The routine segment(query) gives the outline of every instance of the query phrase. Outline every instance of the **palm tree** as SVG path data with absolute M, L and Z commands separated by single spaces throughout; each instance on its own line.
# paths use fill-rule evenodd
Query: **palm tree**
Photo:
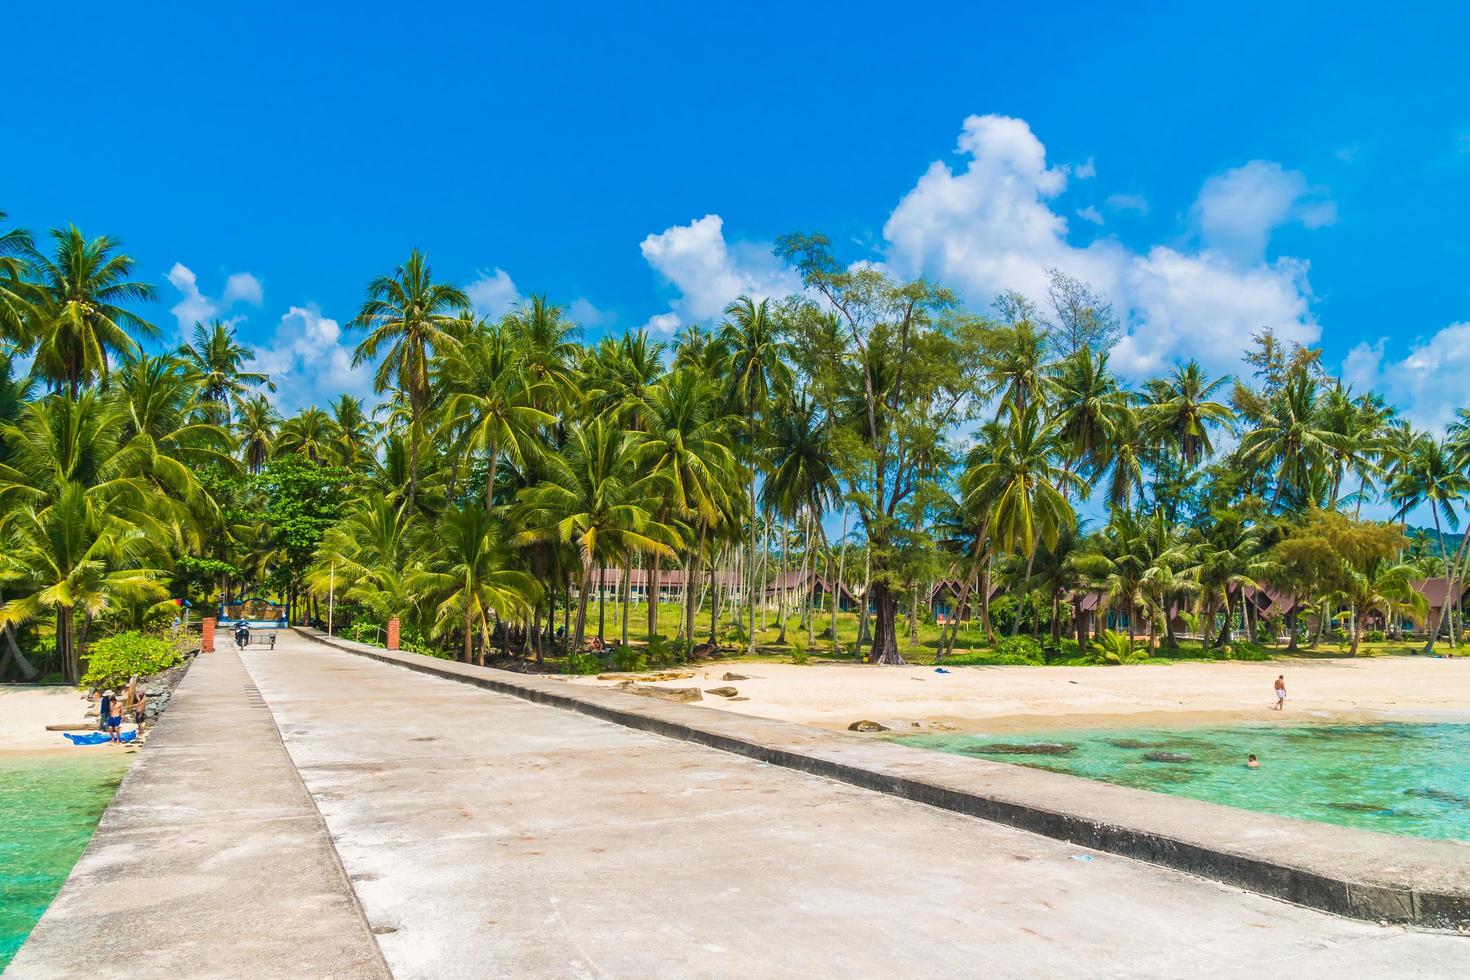
M 0 352 L 8 348 L 9 352 L 29 350 L 35 340 L 37 313 L 36 305 L 40 298 L 35 286 L 29 279 L 31 268 L 28 256 L 33 254 L 34 244 L 30 234 L 23 229 L 15 228 L 0 234 Z M 6 218 L 5 212 L 0 212 L 0 222 Z
M 192 516 L 183 530 L 196 536 L 191 550 L 204 548 L 207 531 L 218 523 L 218 504 L 205 490 L 199 474 L 210 468 L 227 477 L 238 472 L 228 431 L 214 422 L 199 400 L 200 390 L 183 363 L 173 358 L 142 355 L 114 374 L 113 401 L 121 417 L 121 455 L 129 460 L 128 465 L 155 487 L 161 496 L 150 509 L 160 514 L 171 512 L 182 519 L 185 512 Z
M 435 630 L 441 632 L 457 626 L 462 630 L 462 661 L 470 662 L 476 625 L 481 633 L 478 661 L 483 666 L 485 649 L 490 645 L 492 621 L 528 612 L 540 599 L 541 588 L 528 573 L 508 567 L 511 557 L 506 545 L 507 536 L 485 509 L 472 503 L 448 509 L 427 537 L 424 569 L 412 578 L 412 588 L 436 597 Z
M 1215 453 L 1210 429 L 1230 426 L 1235 421 L 1235 414 L 1229 406 L 1212 398 L 1230 379 L 1226 375 L 1211 381 L 1198 362 L 1192 359 L 1176 366 L 1167 378 L 1155 380 L 1148 385 L 1149 403 L 1144 424 L 1150 435 L 1162 442 L 1177 449 L 1181 461 L 1191 468 Z
M 804 513 L 807 523 L 802 556 L 803 574 L 815 535 L 818 540 L 824 538 L 821 520 L 838 492 L 836 465 L 828 432 L 813 400 L 804 392 L 782 398 L 768 425 L 768 455 L 774 466 L 762 485 L 761 496 L 763 505 L 782 520 L 794 522 Z M 786 641 L 785 589 L 780 594 L 783 605 L 778 611 L 780 626 L 779 643 Z M 803 575 L 805 600 L 809 606 L 814 595 L 813 578 Z M 814 642 L 814 617 L 809 607 L 806 612 L 809 644 Z
M 1026 580 L 1031 577 L 1030 564 L 1039 543 L 1053 548 L 1062 530 L 1075 524 L 1075 514 L 1067 496 L 1073 491 L 1081 493 L 1087 484 L 1079 476 L 1060 464 L 1059 419 L 1045 420 L 1035 399 L 1024 408 L 1013 404 L 991 457 L 979 460 L 965 479 L 973 495 L 990 498 L 989 530 L 998 548 L 1028 558 Z M 1011 627 L 1013 636 L 1019 629 L 1019 615 Z
M 699 529 L 694 540 L 687 541 L 684 585 L 686 596 L 685 637 L 693 636 L 693 606 L 687 603 L 694 589 L 694 575 L 707 531 L 718 524 L 737 476 L 737 464 L 731 445 L 732 419 L 718 413 L 714 390 L 696 369 L 678 368 L 653 389 L 646 403 L 645 421 L 648 431 L 639 444 L 646 473 L 657 474 L 663 484 L 663 504 L 654 514 L 665 525 L 677 519 Z M 655 558 L 649 588 L 649 635 L 657 632 L 658 563 Z
M 1456 587 L 1461 575 L 1462 557 L 1465 551 L 1463 542 L 1453 563 L 1447 551 L 1443 525 L 1448 525 L 1452 532 L 1460 526 L 1455 506 L 1470 492 L 1470 480 L 1459 466 L 1454 440 L 1458 429 L 1447 440 L 1439 440 L 1427 434 L 1405 429 L 1404 434 L 1405 443 L 1388 471 L 1387 497 L 1398 508 L 1393 520 L 1400 520 L 1410 511 L 1422 505 L 1427 506 L 1432 517 L 1439 546 L 1439 556 L 1443 574 L 1447 577 L 1447 595 L 1459 595 Z M 1446 601 L 1440 610 L 1439 617 L 1426 641 L 1425 652 L 1432 652 L 1434 642 L 1445 625 L 1446 615 L 1453 603 Z M 1456 639 L 1451 631 L 1450 641 L 1453 646 Z
M 1271 575 L 1270 561 L 1263 551 L 1260 531 L 1234 512 L 1220 512 L 1209 515 L 1209 520 L 1194 531 L 1194 562 L 1188 571 L 1204 597 L 1206 615 L 1204 629 L 1208 634 L 1215 609 L 1223 609 L 1224 614 L 1220 632 L 1210 645 L 1217 648 L 1230 643 L 1237 602 L 1243 595 L 1245 586 L 1257 587 Z
M 555 417 L 537 406 L 551 403 L 556 390 L 550 381 L 539 380 L 528 369 L 522 355 L 512 346 L 505 332 L 482 321 L 459 345 L 440 360 L 439 379 L 446 396 L 439 412 L 446 429 L 459 433 L 459 440 L 471 452 L 484 452 L 488 466 L 484 497 L 486 510 L 492 507 L 497 466 L 503 454 L 518 465 L 535 446 L 539 428 L 555 423 Z
M 514 523 L 523 529 L 514 539 L 519 543 L 558 542 L 575 546 L 581 563 L 579 606 L 572 648 L 579 649 L 585 636 L 586 612 L 594 571 L 625 555 L 642 553 L 672 559 L 677 538 L 672 529 L 654 520 L 652 509 L 667 480 L 664 475 L 647 473 L 642 465 L 642 451 L 637 437 L 601 417 L 571 428 L 563 452 L 550 458 L 546 480 L 522 492 L 522 503 Z
M 466 294 L 456 286 L 434 282 L 426 255 L 415 249 L 405 263 L 397 267 L 393 275 L 376 277 L 368 286 L 368 297 L 350 327 L 367 331 L 367 336 L 357 345 L 353 357 L 354 367 L 384 354 L 375 374 L 375 390 L 380 394 L 394 387 L 408 401 L 410 445 L 407 503 L 410 512 L 415 506 L 419 473 L 421 422 L 428 405 L 432 356 L 446 354 L 458 346 L 458 332 L 471 307 Z
M 91 390 L 73 399 L 58 395 L 25 404 L 17 421 L 0 426 L 0 438 L 11 450 L 0 470 L 0 587 L 20 595 L 6 603 L 0 619 L 17 626 L 48 612 L 56 614 L 57 650 L 70 683 L 79 678 L 78 657 L 86 636 L 77 641 L 73 616 L 78 611 L 85 613 L 84 630 L 93 617 L 107 610 L 115 596 L 140 596 L 150 591 L 157 575 L 145 562 L 174 539 L 171 521 L 179 512 L 141 472 L 151 460 L 125 434 L 124 416 L 116 400 Z
M 242 403 L 235 429 L 245 464 L 250 474 L 257 474 L 274 452 L 277 425 L 281 420 L 266 396 L 259 395 Z
M 221 424 L 228 425 L 233 418 L 233 407 L 241 402 L 248 391 L 263 387 L 272 392 L 277 388 L 266 374 L 243 369 L 254 359 L 253 351 L 239 343 L 234 326 L 216 319 L 209 325 L 195 323 L 193 330 L 192 341 L 181 346 L 178 354 L 195 374 L 201 390 L 200 399 L 217 407 L 211 409 Z
M 142 530 L 107 508 L 105 499 L 93 497 L 80 484 L 66 483 L 46 506 L 25 505 L 0 519 L 0 582 L 9 590 L 19 589 L 23 594 L 0 607 L 0 622 L 18 627 L 49 613 L 55 617 L 56 647 L 66 683 L 78 684 L 81 675 L 79 661 L 82 644 L 76 636 L 76 613 L 84 613 L 88 621 L 109 611 L 119 602 L 163 597 L 162 572 L 143 566 L 149 555 L 157 553 Z
M 344 393 L 332 405 L 332 435 L 334 454 L 341 465 L 354 470 L 360 470 L 372 460 L 377 427 L 364 411 L 362 400 Z
M 33 249 L 30 254 L 41 292 L 41 323 L 34 371 L 75 398 L 85 384 L 108 377 L 111 358 L 132 358 L 140 351 L 134 336 L 157 337 L 159 329 L 120 304 L 152 301 L 155 297 L 155 287 L 132 279 L 134 260 L 119 251 L 119 243 L 103 235 L 89 241 L 74 225 L 65 230 L 54 230 L 55 250 L 50 258 Z
M 997 407 L 995 419 L 1000 419 L 1009 405 L 1024 413 L 1030 404 L 1044 397 L 1050 381 L 1046 364 L 1047 338 L 1045 332 L 1028 318 L 1022 318 L 996 330 L 994 339 L 988 346 L 982 358 L 979 394 L 982 399 L 995 401 Z
M 414 538 L 417 529 L 415 520 L 385 494 L 376 492 L 359 501 L 339 523 L 326 532 L 318 549 L 315 563 L 308 577 L 309 583 L 318 593 L 334 583 L 345 600 L 363 603 L 382 624 L 394 616 L 402 616 L 412 610 L 414 603 L 408 579 L 413 569 Z
M 315 406 L 309 406 L 281 424 L 275 438 L 274 455 L 301 455 L 315 463 L 337 463 L 337 444 L 332 417 Z
M 1345 436 L 1325 426 L 1320 410 L 1320 384 L 1315 375 L 1305 370 L 1297 370 L 1290 374 L 1283 389 L 1269 401 L 1260 423 L 1242 439 L 1238 454 L 1247 465 L 1275 468 L 1275 489 L 1266 510 L 1274 511 L 1284 492 L 1292 489 L 1296 498 L 1306 498 L 1315 473 L 1324 472 L 1331 464 L 1331 454 L 1345 446 Z
M 727 319 L 719 337 L 729 352 L 725 371 L 732 399 L 746 414 L 746 454 L 750 511 L 749 542 L 745 596 L 748 614 L 748 653 L 753 655 L 755 650 L 756 576 L 756 519 L 757 425 L 774 393 L 790 387 L 789 346 L 780 336 L 777 323 L 766 299 L 756 302 L 747 296 L 740 296 L 725 309 Z
M 534 296 L 518 309 L 506 314 L 502 322 L 504 331 L 523 355 L 525 369 L 534 382 L 549 385 L 549 391 L 560 396 L 568 395 L 574 387 L 572 367 L 579 347 L 574 340 L 579 328 L 565 317 L 563 309 L 547 302 L 545 296 Z
M 1107 352 L 1094 353 L 1084 346 L 1053 367 L 1049 375 L 1055 399 L 1054 410 L 1059 422 L 1058 438 L 1065 452 L 1066 465 L 1085 474 L 1101 472 L 1109 459 L 1111 446 L 1119 429 L 1130 422 L 1128 397 L 1109 370 Z

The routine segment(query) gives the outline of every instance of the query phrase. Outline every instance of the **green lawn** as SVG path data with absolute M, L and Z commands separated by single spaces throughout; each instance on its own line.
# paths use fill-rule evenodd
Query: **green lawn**
M 831 625 L 830 613 L 819 611 L 816 620 L 816 643 L 808 644 L 808 631 L 802 627 L 798 613 L 787 616 L 786 644 L 780 644 L 779 620 L 774 610 L 764 615 L 765 627 L 761 628 L 762 616 L 757 612 L 756 660 L 788 660 L 804 651 L 809 660 L 859 660 L 866 650 L 855 656 L 858 622 L 856 613 L 837 614 L 837 650 L 834 655 L 831 638 L 823 635 Z M 904 659 L 917 664 L 934 664 L 940 641 L 940 628 L 933 623 L 920 622 L 917 643 L 912 642 L 906 616 L 900 616 L 899 647 Z M 977 622 L 961 628 L 951 663 L 986 662 L 990 648 L 985 642 L 983 632 Z M 1165 663 L 1187 660 L 1220 660 L 1220 653 L 1204 650 L 1199 642 L 1184 641 L 1177 650 L 1158 650 L 1148 662 Z M 717 634 L 728 659 L 749 660 L 744 644 L 727 608 L 721 617 Z M 1419 655 L 1423 642 L 1387 641 L 1372 643 L 1365 641 L 1360 646 L 1358 657 Z M 631 645 L 647 644 L 647 606 L 635 603 L 629 607 L 629 637 Z M 666 640 L 674 639 L 683 614 L 682 606 L 661 603 L 658 634 Z M 1347 657 L 1347 646 L 1325 640 L 1314 649 L 1303 645 L 1292 657 L 1332 659 Z M 620 603 L 606 603 L 604 637 L 610 642 L 622 636 L 622 608 Z M 703 642 L 709 635 L 710 611 L 704 608 L 696 616 L 696 638 Z M 587 636 L 597 636 L 598 608 L 595 601 L 588 606 Z M 1470 655 L 1470 647 L 1464 646 L 1453 652 L 1443 641 L 1436 645 L 1436 654 Z M 1285 648 L 1265 646 L 1263 651 L 1272 656 L 1287 656 Z

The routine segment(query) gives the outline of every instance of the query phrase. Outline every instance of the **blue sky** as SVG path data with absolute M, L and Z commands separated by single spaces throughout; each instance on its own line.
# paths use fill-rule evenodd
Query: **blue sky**
M 352 339 L 341 334 L 370 280 L 422 246 L 439 275 L 469 285 L 487 311 L 535 291 L 572 306 L 590 333 L 709 320 L 733 292 L 782 292 L 793 279 L 768 253 L 773 237 L 791 230 L 825 230 L 848 255 L 943 278 L 978 309 L 1006 285 L 1032 291 L 1052 264 L 1094 281 L 1128 316 L 1130 335 L 1114 361 L 1137 376 L 1195 355 L 1216 371 L 1233 370 L 1245 337 L 1261 325 L 1324 347 L 1328 363 L 1358 383 L 1379 385 L 1423 424 L 1441 424 L 1455 405 L 1470 358 L 1470 7 L 1415 5 L 1412 14 L 1324 3 L 1238 4 L 1210 11 L 1160 4 L 1123 14 L 1099 4 L 999 5 L 636 5 L 606 10 L 554 4 L 355 4 L 309 10 L 260 1 L 246 5 L 22 5 L 7 12 L 6 97 L 0 100 L 0 209 L 33 230 L 69 222 L 121 238 L 163 298 L 151 315 L 173 337 L 195 314 L 234 317 L 282 381 L 286 409 L 368 385 L 345 361 Z

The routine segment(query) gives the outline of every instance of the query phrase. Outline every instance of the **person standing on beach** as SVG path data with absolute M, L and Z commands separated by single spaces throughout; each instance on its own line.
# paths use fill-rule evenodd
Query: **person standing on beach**
M 113 744 L 121 744 L 120 730 L 123 710 L 120 698 L 113 698 L 110 705 L 110 713 L 107 719 L 107 731 L 110 735 L 109 742 Z
M 147 695 L 146 691 L 139 691 L 134 706 L 134 716 L 136 736 L 140 741 L 143 737 L 146 720 Z
M 114 696 L 111 689 L 107 689 L 103 691 L 100 699 L 98 717 L 98 729 L 105 732 L 107 730 L 108 720 L 111 715 Z
M 1284 682 L 1284 675 L 1279 675 L 1274 683 L 1276 702 L 1274 706 L 1276 710 L 1283 710 L 1286 697 L 1286 688 Z

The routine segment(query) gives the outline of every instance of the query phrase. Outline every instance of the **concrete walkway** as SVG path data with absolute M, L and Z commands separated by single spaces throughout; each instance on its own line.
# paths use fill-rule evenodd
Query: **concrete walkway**
M 150 740 L 124 780 L 84 856 L 5 974 L 7 978 L 144 977 L 218 977 L 375 978 L 389 975 L 319 815 L 283 747 L 274 722 L 235 652 L 225 649 L 196 659 Z
M 284 634 L 275 651 L 247 653 L 244 661 L 281 729 L 287 749 L 315 799 L 393 973 L 398 977 L 571 976 L 1058 976 L 1458 975 L 1470 971 L 1470 939 L 1385 928 L 1318 913 L 1171 871 L 710 749 L 393 667 Z M 281 882 L 278 901 L 297 902 L 296 883 Z M 347 951 L 339 975 L 352 975 L 362 957 Z M 217 942 L 218 923 L 191 938 L 202 945 Z

